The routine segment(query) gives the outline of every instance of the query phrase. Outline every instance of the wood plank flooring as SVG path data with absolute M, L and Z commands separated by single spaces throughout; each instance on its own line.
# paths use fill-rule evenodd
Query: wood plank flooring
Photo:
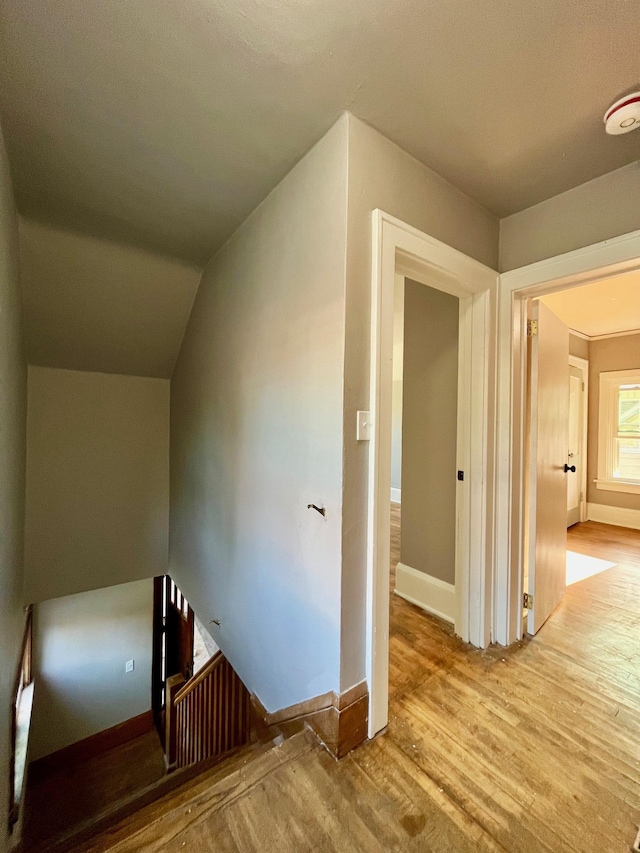
M 445 625 L 394 595 L 391 606 L 391 718 L 388 732 L 336 763 L 308 733 L 302 733 L 225 777 L 161 804 L 83 850 L 122 853 L 230 851 L 297 853 L 304 851 L 436 851 L 440 853 L 490 851 L 623 853 L 634 842 L 640 811 L 640 533 L 587 522 L 570 531 L 570 548 L 616 561 L 617 566 L 568 588 L 565 600 L 534 640 L 482 652 L 461 644 Z M 396 510 L 393 545 L 399 545 L 399 514 Z
M 163 751 L 156 731 L 152 730 L 131 740 L 124 744 L 67 769 L 42 778 L 28 779 L 25 813 L 25 824 L 23 834 L 25 851 L 37 850 L 53 837 L 97 816 L 110 805 L 143 789 L 164 776 L 165 771 Z

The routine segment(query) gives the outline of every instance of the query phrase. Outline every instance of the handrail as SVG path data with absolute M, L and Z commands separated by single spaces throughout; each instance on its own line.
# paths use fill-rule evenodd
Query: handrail
M 198 672 L 189 679 L 180 689 L 176 694 L 174 698 L 174 703 L 178 704 L 215 670 L 219 666 L 223 663 L 225 659 L 221 651 L 217 651 Z

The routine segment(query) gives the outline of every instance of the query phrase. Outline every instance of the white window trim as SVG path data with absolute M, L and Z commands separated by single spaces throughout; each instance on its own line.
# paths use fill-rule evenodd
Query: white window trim
M 612 476 L 617 431 L 613 429 L 615 425 L 615 396 L 617 388 L 622 384 L 633 383 L 640 383 L 640 368 L 630 370 L 601 372 L 599 378 L 599 410 L 598 433 L 598 478 L 594 481 L 598 489 L 619 492 L 640 494 L 640 480 L 623 480 Z

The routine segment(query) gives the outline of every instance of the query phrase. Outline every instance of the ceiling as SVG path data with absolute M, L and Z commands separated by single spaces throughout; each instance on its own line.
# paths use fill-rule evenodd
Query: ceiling
M 612 278 L 542 297 L 541 300 L 571 329 L 591 337 L 627 331 L 640 330 L 640 272 L 636 271 Z
M 612 101 L 639 85 L 637 52 L 638 3 L 625 0 L 512 0 L 498 4 L 467 0 L 134 0 L 27 0 L 0 0 L 0 109 L 14 174 L 19 209 L 28 217 L 145 247 L 202 264 L 346 108 L 360 117 L 499 216 L 505 216 L 639 158 L 640 133 L 615 138 L 605 136 L 601 118 Z
M 21 218 L 19 222 L 21 276 L 27 357 L 29 364 L 69 369 L 159 377 L 171 377 L 200 279 L 200 270 L 175 260 L 163 258 L 139 249 L 50 228 Z

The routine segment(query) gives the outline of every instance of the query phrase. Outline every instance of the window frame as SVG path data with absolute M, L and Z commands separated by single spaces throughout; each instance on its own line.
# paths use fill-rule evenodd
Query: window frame
M 599 409 L 598 432 L 598 477 L 595 482 L 598 489 L 635 494 L 640 494 L 640 479 L 622 479 L 613 476 L 614 462 L 616 455 L 616 443 L 618 437 L 617 393 L 621 385 L 636 384 L 640 385 L 640 367 L 634 369 L 618 371 L 604 371 L 599 374 Z

